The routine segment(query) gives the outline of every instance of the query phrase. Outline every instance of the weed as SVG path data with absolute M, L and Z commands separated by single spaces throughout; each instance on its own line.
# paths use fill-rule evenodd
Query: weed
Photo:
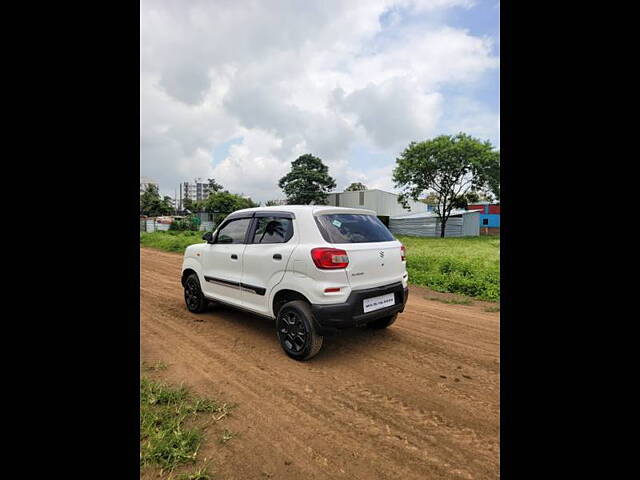
M 168 367 L 168 365 L 161 361 L 156 362 L 154 365 L 150 365 L 146 364 L 147 363 L 143 361 L 141 366 L 143 370 L 148 371 L 153 371 L 166 370 Z
M 176 480 L 210 480 L 211 477 L 208 471 L 208 467 L 205 465 L 196 471 L 191 473 L 183 473 L 174 478 Z
M 201 429 L 192 425 L 192 420 L 204 413 L 212 413 L 213 421 L 228 415 L 229 407 L 227 403 L 220 405 L 208 399 L 194 397 L 184 386 L 174 387 L 142 377 L 140 384 L 140 464 L 142 468 L 151 467 L 160 467 L 162 471 L 172 471 L 178 466 L 195 463 L 198 451 L 203 438 L 203 433 Z M 208 474 L 201 469 L 198 476 L 186 478 L 206 479 Z
M 500 312 L 500 307 L 496 306 L 489 306 L 484 309 L 485 312 Z
M 225 429 L 221 437 L 220 442 L 220 443 L 224 444 L 226 443 L 233 438 L 237 436 L 237 434 L 232 432 L 227 429 Z

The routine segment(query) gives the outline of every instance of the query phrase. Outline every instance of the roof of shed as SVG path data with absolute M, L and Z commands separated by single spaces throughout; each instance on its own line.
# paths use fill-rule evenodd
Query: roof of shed
M 417 212 L 419 213 L 407 214 L 408 215 L 391 216 L 390 219 L 404 219 L 419 218 L 423 218 L 438 217 L 434 212 Z M 473 210 L 455 209 L 451 211 L 450 216 L 464 215 L 469 214 L 477 214 L 481 213 L 477 210 Z

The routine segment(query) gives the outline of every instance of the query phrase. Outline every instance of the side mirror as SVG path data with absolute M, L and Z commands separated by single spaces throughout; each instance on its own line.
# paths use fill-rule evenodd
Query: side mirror
M 207 241 L 207 243 L 212 243 L 213 239 L 213 232 L 206 232 L 202 237 L 202 239 Z

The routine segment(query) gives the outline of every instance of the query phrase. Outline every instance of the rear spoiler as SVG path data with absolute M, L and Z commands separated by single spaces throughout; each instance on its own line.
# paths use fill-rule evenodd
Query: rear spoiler
M 330 214 L 343 214 L 366 215 L 370 215 L 377 216 L 376 212 L 372 210 L 351 208 L 342 207 L 330 208 L 326 208 L 322 207 L 324 208 L 312 211 L 314 216 L 318 216 Z

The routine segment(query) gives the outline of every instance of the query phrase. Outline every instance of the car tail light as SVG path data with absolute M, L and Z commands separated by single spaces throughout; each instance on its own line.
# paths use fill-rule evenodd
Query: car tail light
M 405 261 L 406 257 L 406 249 L 404 245 L 401 245 L 401 261 Z
M 341 289 L 338 287 L 328 287 L 330 288 L 325 288 L 324 292 L 327 293 L 335 292 L 339 292 Z
M 337 269 L 346 268 L 349 263 L 347 252 L 341 249 L 329 248 L 315 248 L 311 250 L 312 258 L 317 268 L 322 269 Z

